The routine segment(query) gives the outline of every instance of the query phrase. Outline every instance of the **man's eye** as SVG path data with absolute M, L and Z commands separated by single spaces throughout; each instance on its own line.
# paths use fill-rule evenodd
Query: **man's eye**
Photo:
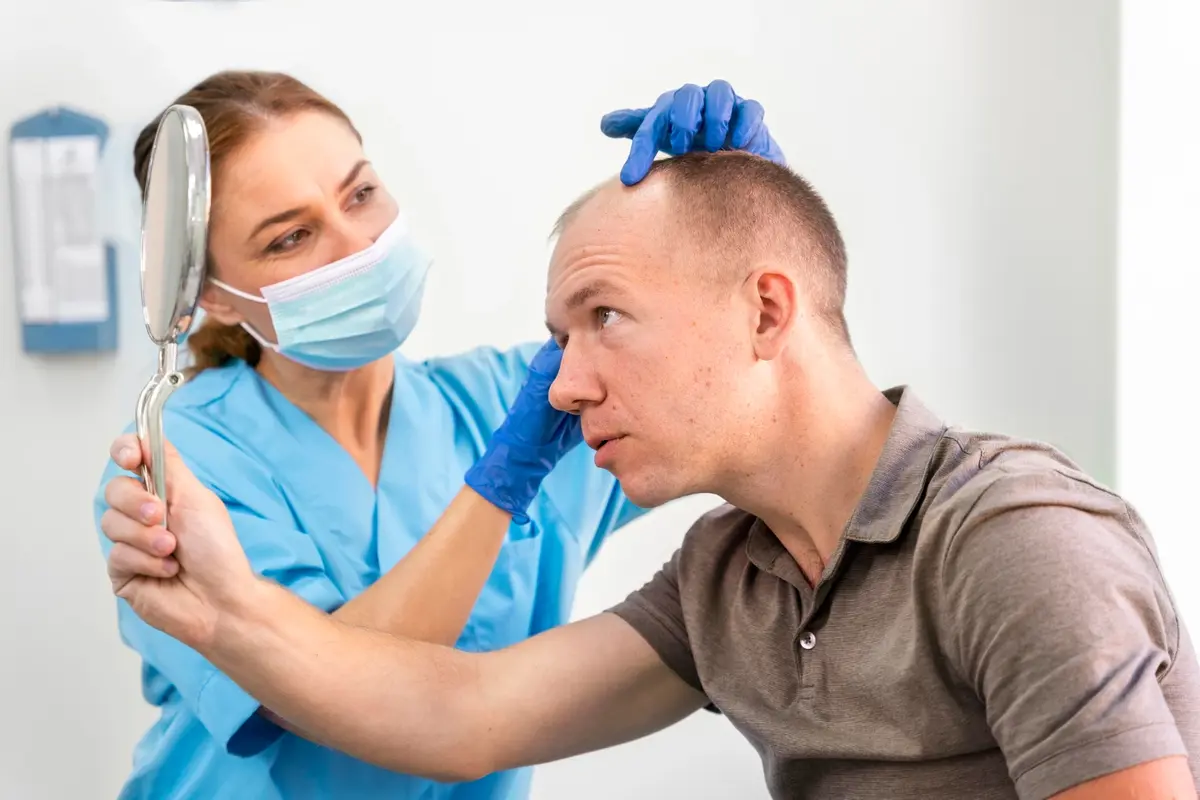
M 617 322 L 621 318 L 621 314 L 614 309 L 601 307 L 596 310 L 597 317 L 601 325 L 608 325 Z

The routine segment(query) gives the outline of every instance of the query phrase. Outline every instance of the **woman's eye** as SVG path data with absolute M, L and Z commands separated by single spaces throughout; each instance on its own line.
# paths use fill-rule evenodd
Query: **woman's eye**
M 275 253 L 287 251 L 297 246 L 301 243 L 308 232 L 304 229 L 298 229 L 278 239 L 268 246 L 268 251 Z
M 368 201 L 376 190 L 376 187 L 371 185 L 366 185 L 360 188 L 353 194 L 353 200 L 357 205 Z
M 620 312 L 610 308 L 599 308 L 596 312 L 601 325 L 608 325 L 614 323 L 619 320 L 621 316 Z

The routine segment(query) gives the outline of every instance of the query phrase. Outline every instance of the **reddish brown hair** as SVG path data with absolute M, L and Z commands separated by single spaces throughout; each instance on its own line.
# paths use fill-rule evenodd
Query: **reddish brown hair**
M 300 81 L 286 74 L 260 71 L 223 71 L 209 77 L 194 86 L 173 102 L 194 107 L 205 123 L 209 145 L 213 196 L 219 195 L 221 190 L 219 177 L 221 164 L 269 121 L 304 111 L 321 111 L 344 121 L 361 141 L 361 137 L 347 116 L 337 105 Z M 241 359 L 255 366 L 261 355 L 260 345 L 240 326 L 224 325 L 209 317 L 187 337 L 187 344 L 193 356 L 192 373 L 223 365 L 232 359 Z M 144 199 L 151 151 L 161 115 L 144 127 L 134 145 L 134 172 Z M 213 264 L 209 255 L 209 270 Z

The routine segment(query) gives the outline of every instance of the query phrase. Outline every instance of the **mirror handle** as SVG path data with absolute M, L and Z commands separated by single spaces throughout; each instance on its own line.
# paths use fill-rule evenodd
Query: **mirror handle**
M 163 428 L 163 410 L 169 397 L 185 380 L 181 372 L 171 372 L 147 384 L 139 397 L 136 418 L 138 434 L 143 450 L 142 478 L 148 491 L 166 504 L 166 472 L 165 439 Z M 167 527 L 166 509 L 164 509 L 163 528 Z

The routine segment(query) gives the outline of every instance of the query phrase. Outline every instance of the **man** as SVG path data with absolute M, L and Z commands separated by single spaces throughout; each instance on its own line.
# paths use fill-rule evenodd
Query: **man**
M 696 492 L 717 493 L 730 503 L 699 520 L 663 571 L 611 612 L 556 629 L 496 653 L 472 654 L 346 627 L 252 574 L 217 498 L 205 493 L 176 459 L 168 467 L 180 577 L 164 580 L 130 554 L 155 528 L 132 524 L 148 495 L 126 485 L 111 505 L 129 517 L 104 529 L 126 546 L 109 560 L 114 587 L 147 621 L 196 648 L 298 733 L 397 770 L 455 780 L 606 747 L 654 732 L 710 704 L 729 718 L 760 752 L 774 797 L 1001 798 L 1195 798 L 1200 765 L 1200 666 L 1157 565 L 1149 533 L 1129 506 L 1046 445 L 949 429 L 907 388 L 875 389 L 854 356 L 843 314 L 846 266 L 841 236 L 819 196 L 787 169 L 752 156 L 721 152 L 666 160 L 636 189 L 611 182 L 588 194 L 563 215 L 549 274 L 546 318 L 563 355 L 549 398 L 557 408 L 577 414 L 597 463 L 615 473 L 631 501 L 649 507 Z

